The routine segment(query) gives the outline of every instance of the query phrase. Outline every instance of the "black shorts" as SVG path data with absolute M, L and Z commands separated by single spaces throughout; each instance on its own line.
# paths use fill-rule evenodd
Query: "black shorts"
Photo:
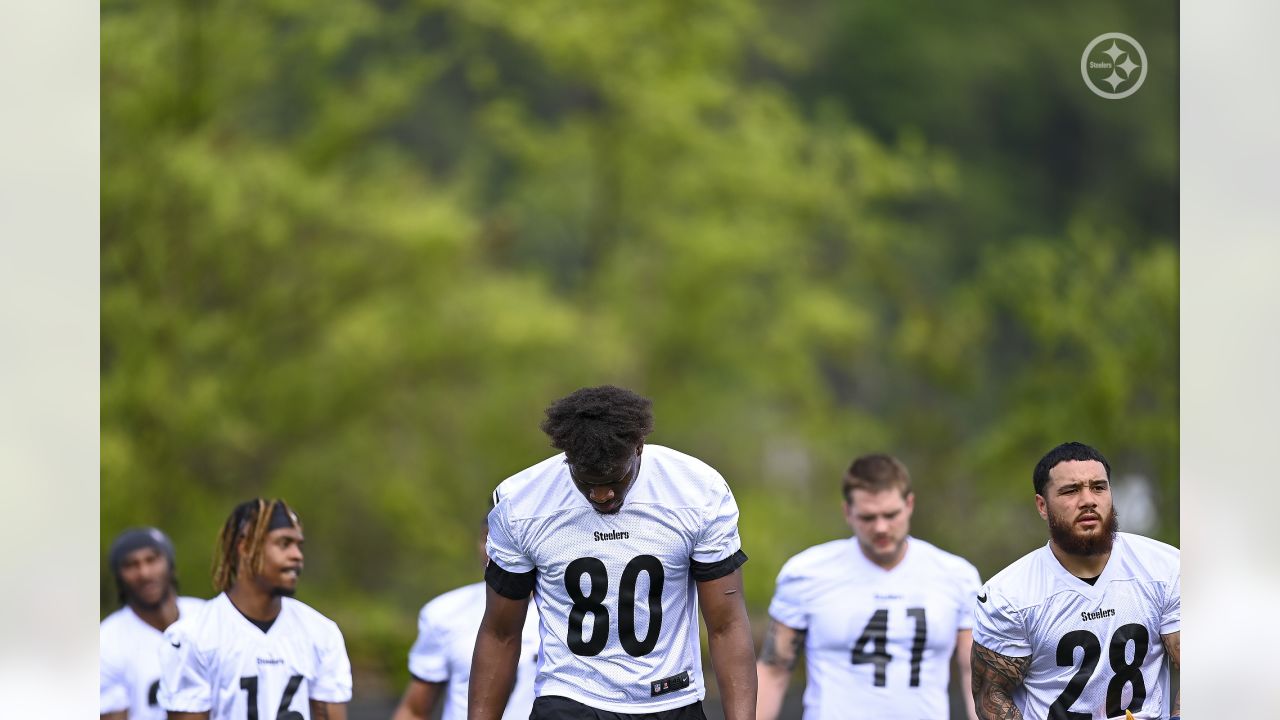
M 596 709 L 574 700 L 560 696 L 544 696 L 535 698 L 529 720 L 706 720 L 701 700 L 685 706 L 669 710 L 646 713 L 627 714 Z

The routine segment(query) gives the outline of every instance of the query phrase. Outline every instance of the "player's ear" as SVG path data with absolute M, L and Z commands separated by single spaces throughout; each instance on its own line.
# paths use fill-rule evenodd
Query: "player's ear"
M 1039 494 L 1036 494 L 1035 499 L 1038 512 L 1041 517 L 1046 520 L 1048 519 L 1047 508 L 1047 502 L 1044 497 Z
M 909 492 L 904 496 L 905 507 L 908 515 L 910 515 L 913 510 L 914 506 L 914 492 Z

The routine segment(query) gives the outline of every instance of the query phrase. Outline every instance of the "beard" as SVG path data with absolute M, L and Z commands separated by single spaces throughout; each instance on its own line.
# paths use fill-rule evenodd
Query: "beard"
M 164 592 L 153 602 L 146 601 L 138 595 L 130 590 L 126 590 L 125 595 L 125 601 L 127 605 L 146 612 L 153 612 L 162 608 L 170 599 L 174 593 L 174 587 L 171 582 L 165 586 Z
M 1065 520 L 1050 512 L 1048 516 L 1048 524 L 1052 540 L 1056 546 L 1068 554 L 1089 557 L 1111 552 L 1118 528 L 1118 517 L 1113 506 L 1110 514 L 1102 519 L 1100 532 L 1084 535 L 1077 533 L 1073 520 Z

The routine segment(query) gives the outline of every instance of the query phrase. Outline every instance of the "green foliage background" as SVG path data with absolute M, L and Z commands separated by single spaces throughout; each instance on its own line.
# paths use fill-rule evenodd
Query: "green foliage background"
M 102 544 L 128 525 L 159 524 L 176 539 L 184 591 L 205 595 L 215 531 L 235 502 L 258 494 L 289 498 L 308 527 L 308 568 L 301 595 L 343 626 L 362 692 L 397 692 L 420 603 L 479 576 L 473 540 L 489 491 L 504 477 L 552 453 L 536 426 L 547 402 L 585 384 L 623 383 L 655 399 L 658 428 L 652 440 L 705 458 L 729 479 L 741 504 L 749 606 L 762 619 L 777 568 L 796 551 L 847 532 L 838 513 L 838 477 L 853 455 L 884 448 L 906 460 L 918 484 L 915 533 L 974 560 L 985 577 L 1045 540 L 1031 501 L 1030 468 L 1049 446 L 1074 437 L 1104 449 L 1117 472 L 1152 479 L 1160 539 L 1178 542 L 1177 7 L 1168 3 L 1084 1 L 1058 7 L 1004 1 L 852 3 L 349 0 L 104 0 L 102 7 Z M 1125 102 L 1098 99 L 1080 81 L 1079 54 L 1096 34 L 1119 30 L 1139 38 L 1150 60 L 1146 85 Z M 101 612 L 115 608 L 114 585 L 103 567 Z

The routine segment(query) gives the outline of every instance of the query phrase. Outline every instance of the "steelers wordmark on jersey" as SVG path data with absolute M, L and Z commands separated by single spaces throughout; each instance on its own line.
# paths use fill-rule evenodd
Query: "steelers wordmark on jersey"
M 572 483 L 563 454 L 548 459 L 504 481 L 495 492 L 497 504 L 490 514 L 487 550 L 491 561 L 508 573 L 536 572 L 535 599 L 543 626 L 542 655 L 535 682 L 535 694 L 564 696 L 598 709 L 624 713 L 658 712 L 691 704 L 705 696 L 699 648 L 695 579 L 711 580 L 729 574 L 745 561 L 737 529 L 738 509 L 726 482 L 715 470 L 695 458 L 661 446 L 645 444 L 638 476 L 621 509 L 612 515 L 595 512 Z
M 419 615 L 419 634 L 409 653 L 409 671 L 416 679 L 427 682 L 446 682 L 447 687 L 441 720 L 466 720 L 468 704 L 468 688 L 473 650 L 485 608 L 485 582 L 478 582 L 443 594 L 424 605 Z M 515 684 L 503 715 L 503 720 L 527 720 L 531 711 L 534 695 L 534 677 L 539 654 L 538 612 L 531 606 L 525 622 Z
M 211 720 L 253 720 L 257 718 L 288 718 L 292 720 L 310 720 L 310 700 L 342 704 L 351 700 L 351 670 L 342 635 L 335 623 L 305 604 L 288 597 L 281 598 L 281 611 L 266 633 L 245 617 L 223 593 L 210 601 L 191 618 L 178 621 L 167 630 L 161 652 L 162 676 L 159 696 L 161 707 L 174 712 L 209 712 Z
M 991 579 L 978 595 L 975 607 L 974 641 L 991 651 L 1010 657 L 1032 657 L 1023 684 L 1015 690 L 1013 700 L 1025 717 L 1061 720 L 1099 720 L 1122 717 L 1127 709 L 1141 720 L 1167 718 L 1170 698 L 1168 665 L 1161 636 L 1180 631 L 1180 585 L 1179 550 L 1144 536 L 1118 533 L 1105 569 L 1093 585 L 1068 573 L 1053 555 L 1048 544 L 1024 556 Z
M 813 546 L 789 560 L 780 572 L 768 613 L 776 622 L 804 632 L 807 679 L 804 702 L 806 720 L 830 720 L 867 717 L 944 718 L 949 714 L 948 681 L 958 631 L 972 627 L 972 601 L 979 584 L 978 571 L 969 562 L 915 537 L 908 537 L 906 554 L 898 565 L 887 571 L 866 558 L 854 537 Z

